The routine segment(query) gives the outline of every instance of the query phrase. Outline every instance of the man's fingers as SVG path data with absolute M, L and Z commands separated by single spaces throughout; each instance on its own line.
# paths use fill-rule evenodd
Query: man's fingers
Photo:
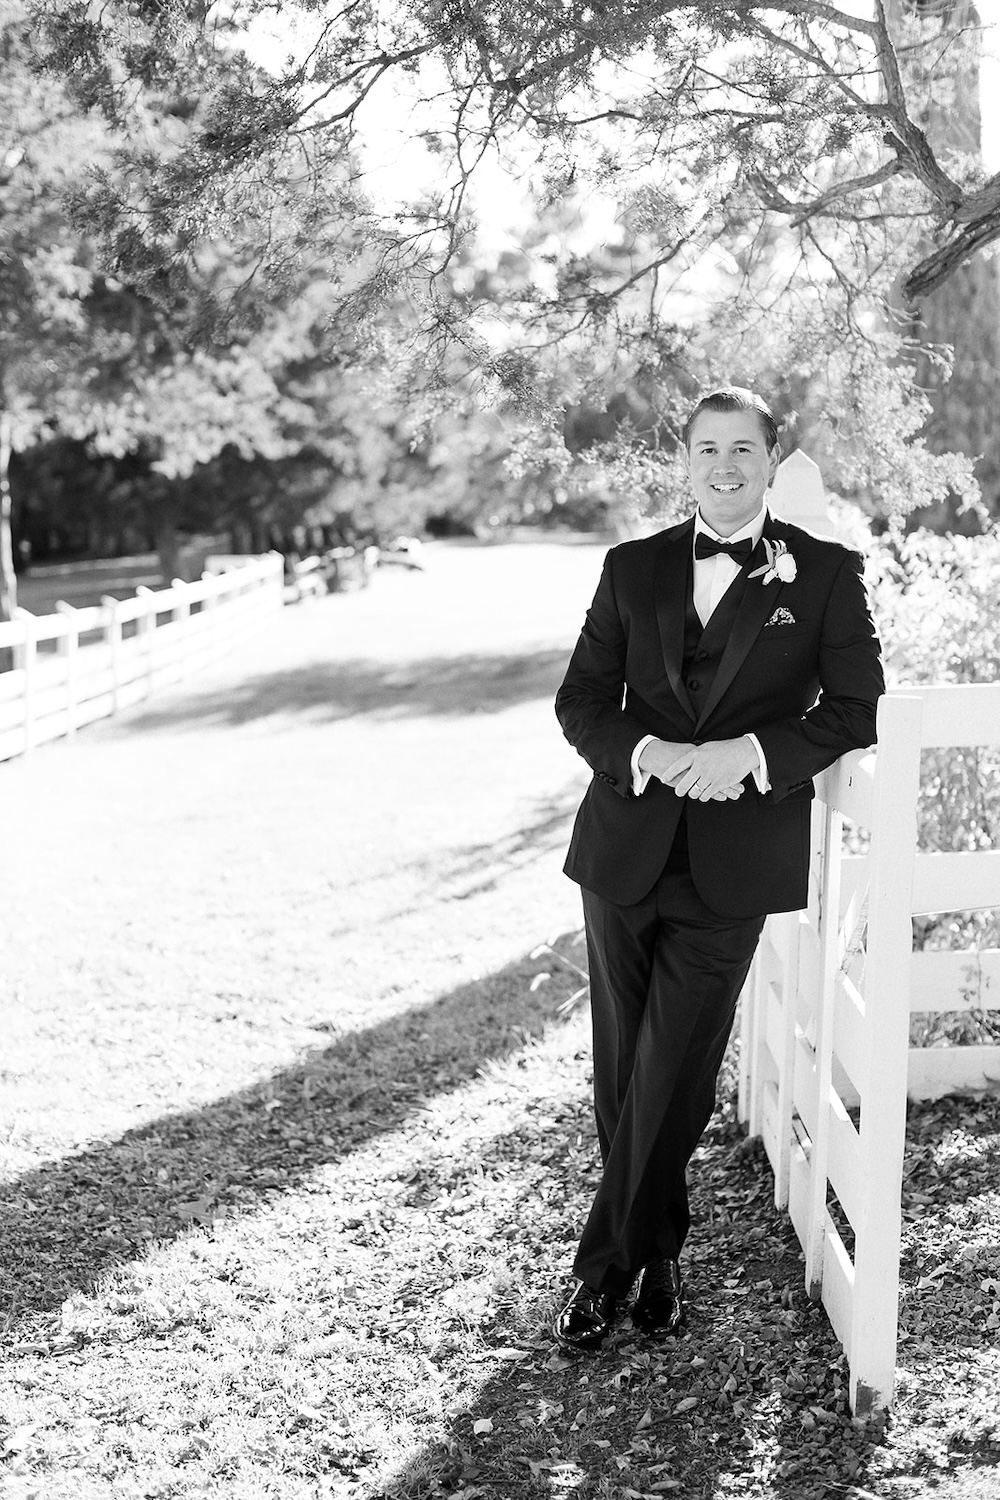
M 660 778 L 665 784 L 676 786 L 680 779 L 691 770 L 691 758 L 689 753 L 681 756 L 669 764 L 662 773 Z

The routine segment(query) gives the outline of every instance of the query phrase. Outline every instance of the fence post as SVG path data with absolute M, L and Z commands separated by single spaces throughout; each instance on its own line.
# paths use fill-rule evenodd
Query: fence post
M 782 947 L 781 1017 L 782 1056 L 776 1060 L 778 1068 L 775 1127 L 776 1149 L 772 1166 L 775 1180 L 774 1201 L 777 1209 L 786 1209 L 789 1201 L 794 1079 L 796 1011 L 799 992 L 799 971 L 802 917 L 799 912 L 782 913 L 776 925 Z
M 66 738 L 74 738 L 76 731 L 76 710 L 78 698 L 78 676 L 79 630 L 75 620 L 77 610 L 65 601 L 60 600 L 55 603 L 55 611 L 65 618 L 66 624 L 65 634 L 59 638 L 58 651 L 65 661 L 66 725 Z
M 796 449 L 780 463 L 768 496 L 769 506 L 775 516 L 802 526 L 811 531 L 829 535 L 835 534 L 835 524 L 829 513 L 821 472 L 818 465 L 800 449 Z
M 137 585 L 135 591 L 136 597 L 144 599 L 144 609 L 137 619 L 140 649 L 144 657 L 145 665 L 146 691 L 148 696 L 152 689 L 153 663 L 153 633 L 156 627 L 156 610 L 153 590 L 143 585 Z
M 843 820 L 840 813 L 828 804 L 823 804 L 821 901 L 819 911 L 819 984 L 816 1002 L 815 1058 L 817 1115 L 809 1161 L 809 1187 L 804 1248 L 806 1261 L 805 1282 L 810 1298 L 821 1299 L 826 1239 L 830 1104 L 832 1077 L 835 982 L 837 970 L 839 941 L 840 871 Z
M 190 601 L 187 581 L 175 578 L 170 581 L 175 597 L 173 620 L 177 628 L 177 659 L 176 674 L 179 679 L 183 677 L 187 652 L 190 623 Z
M 860 1161 L 864 1190 L 860 1220 L 855 1226 L 855 1279 L 852 1311 L 850 1397 L 853 1410 L 858 1416 L 889 1405 L 892 1396 L 897 1338 L 902 1169 L 904 1155 L 912 956 L 912 885 L 917 834 L 922 706 L 920 698 L 893 694 L 879 700 L 878 741 L 871 851 L 868 924 L 864 989 L 867 1030 L 874 1078 L 861 1104 Z
M 23 644 L 15 653 L 15 662 L 20 657 L 18 664 L 24 672 L 23 709 L 24 741 L 24 750 L 27 755 L 34 747 L 34 702 L 37 671 L 37 644 L 35 628 L 35 616 L 30 612 L 22 608 L 15 608 L 14 618 L 22 624 L 25 633 Z
M 109 649 L 111 684 L 112 713 L 116 713 L 120 707 L 122 630 L 119 612 L 119 601 L 112 596 L 101 596 L 100 603 L 107 613 L 107 623 L 105 631 Z

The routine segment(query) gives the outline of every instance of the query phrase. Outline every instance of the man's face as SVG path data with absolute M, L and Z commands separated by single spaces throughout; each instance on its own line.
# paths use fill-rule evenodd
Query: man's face
M 764 494 L 775 473 L 780 457 L 778 445 L 768 454 L 763 423 L 758 413 L 751 410 L 718 411 L 702 410 L 695 419 L 690 436 L 687 463 L 692 489 L 704 519 L 720 536 L 727 537 L 748 523 L 760 510 Z

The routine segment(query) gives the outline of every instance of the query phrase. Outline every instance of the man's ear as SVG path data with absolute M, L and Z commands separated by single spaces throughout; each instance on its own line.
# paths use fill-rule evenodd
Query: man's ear
M 781 453 L 780 444 L 776 442 L 769 455 L 769 485 L 773 482 L 778 467 L 781 460 Z

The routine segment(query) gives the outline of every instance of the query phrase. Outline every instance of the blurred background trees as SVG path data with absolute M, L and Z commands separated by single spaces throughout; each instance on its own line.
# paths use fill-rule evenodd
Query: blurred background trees
M 0 483 L 11 524 L 0 544 L 0 615 L 12 607 L 12 562 L 157 549 L 170 576 L 191 534 L 225 534 L 226 549 L 286 545 L 299 527 L 336 542 L 411 532 L 495 531 L 515 523 L 615 528 L 644 515 L 670 520 L 686 504 L 675 461 L 680 416 L 701 388 L 727 379 L 754 384 L 774 398 L 788 447 L 805 445 L 831 485 L 877 522 L 980 530 L 1000 506 L 1000 441 L 994 431 L 1000 298 L 991 250 L 1000 235 L 1000 182 L 982 153 L 978 86 L 984 32 L 969 0 L 892 0 L 859 17 L 824 3 L 694 6 L 650 0 L 632 6 L 434 3 L 324 3 L 14 0 L 0 19 L 0 299 Z

